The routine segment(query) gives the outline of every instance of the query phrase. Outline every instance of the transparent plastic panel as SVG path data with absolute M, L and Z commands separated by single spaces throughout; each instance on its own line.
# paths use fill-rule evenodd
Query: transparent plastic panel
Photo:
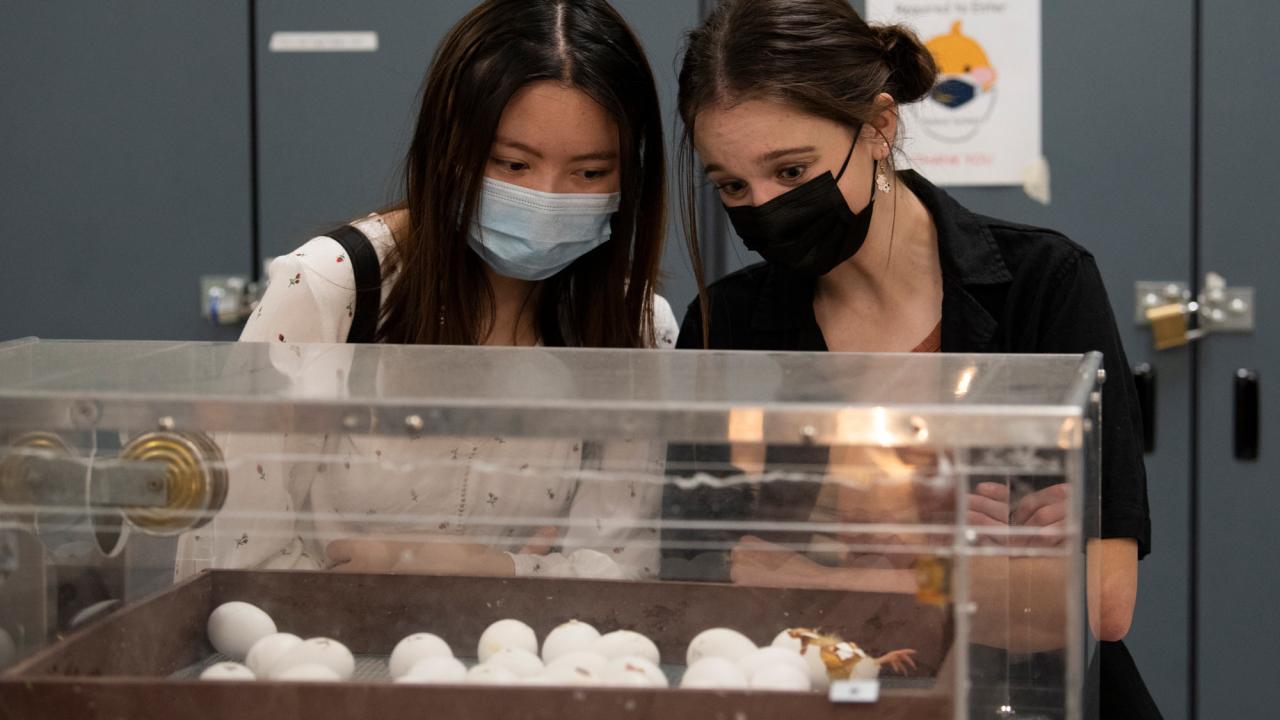
M 19 341 L 0 347 L 0 423 L 40 422 L 49 427 L 108 426 L 147 430 L 166 417 L 173 425 L 209 431 L 265 431 L 471 434 L 640 436 L 679 440 L 720 440 L 734 411 L 734 425 L 772 442 L 826 442 L 917 443 L 938 432 L 952 445 L 992 443 L 1057 444 L 1062 433 L 1078 431 L 1063 423 L 1077 417 L 1094 380 L 1080 357 L 642 352 L 595 350 L 271 344 L 144 343 Z M 754 428 L 750 413 L 769 414 Z
M 12 640 L 14 669 L 1 682 L 85 674 L 173 683 L 197 678 L 215 662 L 245 658 L 214 639 L 204 622 L 225 601 L 252 602 L 271 616 L 280 631 L 337 641 L 354 654 L 352 682 L 388 686 L 397 672 L 392 650 L 411 633 L 433 633 L 468 668 L 489 664 L 483 640 L 495 620 L 516 619 L 533 629 L 539 664 L 505 685 L 626 687 L 678 693 L 668 716 L 685 717 L 779 702 L 778 712 L 844 713 L 831 699 L 876 689 L 884 717 L 1083 717 L 1087 667 L 1084 547 L 1097 532 L 1095 357 L 932 357 L 162 344 L 39 343 L 0 347 L 0 625 Z M 651 658 L 661 679 L 600 667 L 554 670 L 547 651 Z M 607 635 L 555 651 L 552 630 L 575 619 Z M 284 669 L 262 668 L 256 692 L 268 692 Z M 736 689 L 742 696 L 703 696 L 695 688 Z

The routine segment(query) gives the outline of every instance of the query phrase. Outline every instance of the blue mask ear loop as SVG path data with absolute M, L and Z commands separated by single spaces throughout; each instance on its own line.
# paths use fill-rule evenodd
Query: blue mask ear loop
M 851 146 L 838 174 L 836 175 L 835 180 L 838 183 L 845 173 L 851 160 L 852 154 L 857 144 L 861 130 L 860 126 Z M 873 162 L 872 171 L 872 177 L 870 203 L 874 203 L 876 196 L 875 194 L 876 184 L 875 180 L 876 170 L 875 164 Z

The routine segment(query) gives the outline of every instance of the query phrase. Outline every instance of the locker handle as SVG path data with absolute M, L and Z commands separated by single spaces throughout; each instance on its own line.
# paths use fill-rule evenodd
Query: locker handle
M 1234 452 L 1236 460 L 1247 461 L 1256 461 L 1259 457 L 1259 375 L 1253 370 L 1241 369 L 1236 372 L 1234 380 Z
M 1143 426 L 1144 453 L 1151 454 L 1156 450 L 1156 408 L 1157 374 L 1154 368 L 1149 364 L 1144 363 L 1135 367 L 1133 371 L 1133 375 L 1136 386 Z

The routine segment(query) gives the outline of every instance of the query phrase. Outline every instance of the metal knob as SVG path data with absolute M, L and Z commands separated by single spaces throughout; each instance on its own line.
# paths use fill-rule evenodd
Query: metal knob
M 163 475 L 158 475 L 150 482 L 163 483 L 167 502 L 161 507 L 126 507 L 122 509 L 126 518 L 140 531 L 156 535 L 174 535 L 206 525 L 222 506 L 226 498 L 229 483 L 221 450 L 203 433 L 158 431 L 144 434 L 132 439 L 121 451 L 120 458 L 127 461 L 142 461 L 161 464 L 164 469 Z

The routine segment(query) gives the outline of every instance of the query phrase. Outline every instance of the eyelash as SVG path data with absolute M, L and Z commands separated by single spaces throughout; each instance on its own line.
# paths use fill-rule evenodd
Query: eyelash
M 528 164 L 523 162 L 507 160 L 495 157 L 491 160 L 505 171 L 515 173 L 528 169 Z
M 745 190 L 745 184 L 736 181 L 723 184 L 719 184 L 715 185 L 717 191 L 723 194 L 731 197 L 741 193 Z
M 803 178 L 809 167 L 805 165 L 794 165 L 783 168 L 777 173 L 777 177 L 783 182 L 794 182 Z M 730 183 L 718 184 L 715 186 L 717 191 L 727 196 L 731 197 L 742 193 L 745 189 L 745 184 L 735 181 Z M 792 171 L 796 171 L 795 177 L 787 177 L 786 174 Z
M 510 173 L 518 173 L 529 169 L 529 164 L 524 162 L 509 160 L 495 157 L 490 159 L 503 170 Z M 608 171 L 602 170 L 584 170 L 579 173 L 584 181 L 593 182 L 601 179 L 609 175 Z
M 778 176 L 782 181 L 794 181 L 802 178 L 807 171 L 807 166 L 803 165 L 795 165 L 783 168 L 779 171 Z M 791 171 L 798 171 L 794 177 L 786 177 L 786 174 Z

